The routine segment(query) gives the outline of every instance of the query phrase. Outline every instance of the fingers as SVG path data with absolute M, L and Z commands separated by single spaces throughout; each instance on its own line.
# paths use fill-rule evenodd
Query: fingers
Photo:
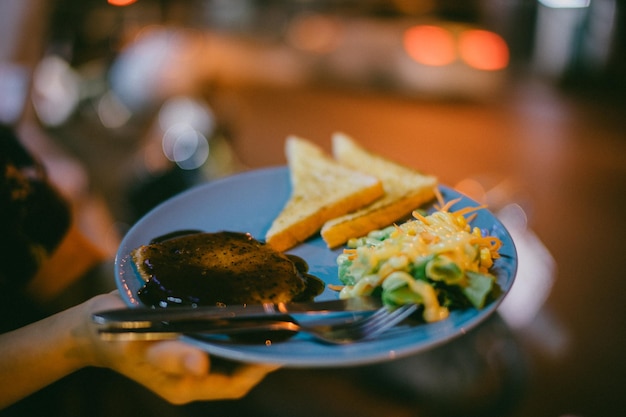
M 228 375 L 216 373 L 207 374 L 202 377 L 175 377 L 171 375 L 167 382 L 167 388 L 163 390 L 164 385 L 159 386 L 155 391 L 169 401 L 175 404 L 184 404 L 192 401 L 213 400 L 236 399 L 242 398 L 247 394 L 265 378 L 269 373 L 274 371 L 280 367 L 276 365 L 256 365 L 243 365 L 233 373 Z
M 184 404 L 192 401 L 242 398 L 270 373 L 278 369 L 279 365 L 258 364 L 242 365 L 231 373 L 211 372 L 209 354 L 194 346 L 177 340 L 156 342 L 104 342 L 100 340 L 93 324 L 89 319 L 87 325 L 91 341 L 92 362 L 98 366 L 105 366 L 127 376 L 150 389 L 167 400 L 175 404 Z M 89 318 L 92 312 L 112 308 L 123 307 L 123 302 L 115 292 L 94 297 L 89 304 L 85 315 Z
M 209 359 L 206 353 L 194 347 L 179 341 L 165 341 L 163 342 L 155 343 L 149 346 L 146 352 L 146 358 L 151 365 L 166 373 L 174 375 L 184 375 L 188 374 L 199 377 L 206 375 L 209 371 Z
M 215 372 L 210 372 L 210 359 L 206 353 L 194 347 L 178 341 L 166 341 L 149 345 L 144 355 L 153 370 L 150 376 L 141 379 L 144 384 L 173 404 L 183 404 L 193 401 L 227 399 L 236 399 L 244 396 L 270 373 L 278 369 L 279 365 L 258 364 L 242 365 L 230 374 Z M 139 375 L 135 374 L 135 380 Z
M 179 341 L 164 341 L 149 345 L 145 353 L 147 361 L 153 366 L 164 372 L 174 375 L 184 375 L 189 374 L 199 377 L 205 376 L 209 373 L 210 363 L 209 356 L 201 350 L 195 347 Z M 280 368 L 280 365 L 270 364 L 251 364 L 240 366 L 230 377 L 244 385 L 249 381 L 253 383 L 260 381 L 268 374 Z

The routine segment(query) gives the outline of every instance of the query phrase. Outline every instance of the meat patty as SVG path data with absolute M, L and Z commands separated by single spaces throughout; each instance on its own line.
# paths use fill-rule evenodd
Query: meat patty
M 138 292 L 139 299 L 147 305 L 158 307 L 174 305 L 215 305 L 272 303 L 311 300 L 323 290 L 323 282 L 307 273 L 308 267 L 304 261 L 280 252 L 244 233 L 224 231 L 215 233 L 196 233 L 172 238 L 138 247 L 131 254 L 136 270 L 146 283 Z

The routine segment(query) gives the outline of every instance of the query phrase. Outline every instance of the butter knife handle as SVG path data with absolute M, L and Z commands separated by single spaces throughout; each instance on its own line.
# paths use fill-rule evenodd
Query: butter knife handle
M 187 321 L 179 321 L 168 323 L 153 323 L 152 326 L 127 328 L 115 326 L 102 326 L 98 331 L 101 338 L 108 341 L 121 340 L 155 340 L 176 338 L 185 334 L 216 335 L 214 334 L 227 335 L 250 334 L 257 332 L 274 332 L 278 330 L 295 332 L 295 328 L 289 327 L 290 323 L 295 323 L 294 319 L 288 315 L 272 315 L 256 319 L 242 318 Z

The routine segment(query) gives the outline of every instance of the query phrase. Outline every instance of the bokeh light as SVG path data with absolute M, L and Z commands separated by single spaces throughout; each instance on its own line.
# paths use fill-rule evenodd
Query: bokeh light
M 431 25 L 418 25 L 410 28 L 405 32 L 403 40 L 405 50 L 410 57 L 420 64 L 431 66 L 444 66 L 453 62 L 456 58 L 455 41 L 452 33 L 442 27 Z
M 175 163 L 182 169 L 191 170 L 199 168 L 208 160 L 210 150 L 209 137 L 213 134 L 215 127 L 215 118 L 210 108 L 202 101 L 187 97 L 174 97 L 165 102 L 160 109 L 158 116 L 158 124 L 163 133 L 162 140 L 162 150 L 167 159 Z
M 103 126 L 110 128 L 118 128 L 124 126 L 132 116 L 132 112 L 121 102 L 113 92 L 109 90 L 98 99 L 97 110 L 98 116 Z
M 107 0 L 109 4 L 116 6 L 127 6 L 132 4 L 136 2 L 138 0 Z
M 56 126 L 60 125 L 66 121 L 77 107 L 80 99 L 80 84 L 81 80 L 79 76 L 63 58 L 55 55 L 51 55 L 44 58 L 38 65 L 35 71 L 33 79 L 33 103 L 38 117 L 45 125 L 52 126 Z
M 181 123 L 173 126 L 164 134 L 162 144 L 164 153 L 169 160 L 176 163 L 181 169 L 191 170 L 199 168 L 207 161 L 209 154 L 209 144 L 207 138 L 201 133 L 188 124 Z
M 464 31 L 459 35 L 459 49 L 461 57 L 467 64 L 474 68 L 481 70 L 493 71 L 503 69 L 508 66 L 509 58 L 509 52 L 508 47 L 504 39 L 492 31 L 474 29 Z

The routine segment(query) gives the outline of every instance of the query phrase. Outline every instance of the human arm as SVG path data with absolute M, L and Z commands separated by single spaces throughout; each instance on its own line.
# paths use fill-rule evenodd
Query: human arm
M 181 404 L 197 400 L 233 399 L 242 397 L 255 386 L 270 372 L 278 367 L 273 365 L 242 365 L 231 374 L 211 372 L 210 358 L 205 352 L 179 341 L 147 342 L 110 342 L 101 340 L 91 320 L 92 313 L 103 310 L 125 306 L 117 294 L 112 293 L 96 296 L 81 304 L 14 331 L 0 335 L 0 393 L 0 410 L 48 385 L 82 368 L 92 366 L 109 368 L 145 386 L 172 403 Z

